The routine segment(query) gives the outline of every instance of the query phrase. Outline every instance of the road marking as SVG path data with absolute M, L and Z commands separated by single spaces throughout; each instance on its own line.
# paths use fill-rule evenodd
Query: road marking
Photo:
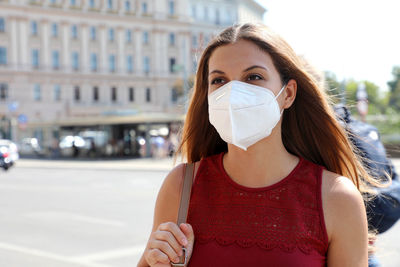
M 25 216 L 31 217 L 42 218 L 46 219 L 47 220 L 52 219 L 61 220 L 64 222 L 74 220 L 72 221 L 77 221 L 95 224 L 101 224 L 105 225 L 118 227 L 122 227 L 126 226 L 126 223 L 120 222 L 122 221 L 110 220 L 96 217 L 81 215 L 73 213 L 65 212 L 51 211 L 47 211 L 45 212 L 34 212 L 25 214 Z
M 132 247 L 124 248 L 96 253 L 77 257 L 73 258 L 80 262 L 81 262 L 104 261 L 116 258 L 119 258 L 127 256 L 131 256 L 140 254 L 144 251 L 145 247 L 145 245 L 140 245 Z
M 110 267 L 112 266 L 101 264 L 95 263 L 87 261 L 81 261 L 75 258 L 63 256 L 58 254 L 53 253 L 40 250 L 36 249 L 29 248 L 6 243 L 0 243 L 0 249 L 8 250 L 21 253 L 30 255 L 38 257 L 50 259 L 64 262 L 77 264 L 88 267 Z

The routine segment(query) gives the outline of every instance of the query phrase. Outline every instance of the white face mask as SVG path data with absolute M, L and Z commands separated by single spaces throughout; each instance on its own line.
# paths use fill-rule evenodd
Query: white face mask
M 284 85 L 276 97 L 271 90 L 266 88 L 234 80 L 233 80 L 208 95 L 209 113 L 209 117 L 210 123 L 214 126 L 221 137 L 226 142 L 232 144 L 246 150 L 250 146 L 262 139 L 270 135 L 273 129 L 279 121 L 282 113 L 276 98 L 281 94 L 285 87 Z

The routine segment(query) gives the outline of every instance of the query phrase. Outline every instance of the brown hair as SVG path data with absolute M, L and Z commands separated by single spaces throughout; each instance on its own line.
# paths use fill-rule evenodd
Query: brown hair
M 292 106 L 284 111 L 282 125 L 282 136 L 283 144 L 290 153 L 299 156 L 324 167 L 328 170 L 350 178 L 360 191 L 367 191 L 366 181 L 376 186 L 377 182 L 366 172 L 347 137 L 346 133 L 335 118 L 328 96 L 312 75 L 308 73 L 303 61 L 283 39 L 265 26 L 260 24 L 243 24 L 229 27 L 213 39 L 203 52 L 199 62 L 193 91 L 182 134 L 182 140 L 178 152 L 190 162 L 194 162 L 208 156 L 227 151 L 227 144 L 221 138 L 209 121 L 207 96 L 208 92 L 208 68 L 209 60 L 214 50 L 221 46 L 234 43 L 239 40 L 247 40 L 252 42 L 270 55 L 281 77 L 282 84 L 292 79 L 296 80 L 298 89 L 296 98 Z

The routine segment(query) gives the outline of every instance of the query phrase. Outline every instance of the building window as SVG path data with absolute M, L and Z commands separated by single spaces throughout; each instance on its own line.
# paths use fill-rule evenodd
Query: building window
M 218 9 L 216 10 L 215 23 L 216 25 L 220 25 L 221 24 L 220 19 L 220 11 Z
M 39 66 L 39 50 L 37 49 L 33 49 L 32 52 L 32 65 L 34 68 L 38 68 Z
M 204 20 L 207 21 L 208 21 L 209 17 L 208 16 L 208 8 L 206 5 L 204 8 Z
M 133 71 L 133 57 L 132 55 L 128 55 L 126 59 L 126 62 L 127 72 L 132 73 Z
M 97 54 L 92 53 L 90 59 L 91 72 L 92 71 L 97 71 Z
M 58 37 L 58 25 L 55 23 L 53 23 L 52 26 L 52 37 Z
M 93 86 L 93 100 L 94 102 L 98 102 L 99 100 L 99 89 L 96 85 L 94 88 Z
M 130 1 L 125 1 L 125 10 L 126 12 L 130 12 L 131 10 L 131 5 Z
M 109 54 L 109 71 L 111 72 L 115 72 L 116 64 L 115 60 L 116 61 L 115 55 L 111 54 L 110 56 Z
M 146 101 L 147 103 L 151 102 L 151 89 L 150 88 L 146 88 Z
M 113 9 L 113 1 L 111 0 L 109 0 L 107 1 L 108 5 L 108 9 Z
M 197 47 L 198 46 L 198 42 L 197 35 L 193 35 L 192 38 L 192 47 Z
M 144 70 L 145 74 L 149 74 L 150 70 L 150 58 L 147 56 L 145 56 L 144 59 Z
M 61 89 L 60 85 L 54 85 L 54 101 L 58 101 L 57 102 L 61 100 Z
M 191 8 L 192 16 L 195 20 L 197 16 L 197 11 L 195 3 L 194 5 L 193 3 Z
M 40 101 L 41 99 L 41 88 L 39 84 L 35 84 L 34 87 L 34 100 L 36 101 Z
M 76 0 L 70 0 L 70 5 L 72 6 L 76 6 Z
M 0 18 L 0 32 L 5 32 L 5 19 L 4 18 Z
M 95 7 L 95 0 L 90 0 L 89 3 L 89 7 L 92 9 L 96 8 Z
M 77 39 L 78 37 L 78 30 L 76 25 L 72 25 L 71 28 L 71 35 L 73 39 Z
M 142 12 L 143 14 L 147 14 L 148 12 L 148 7 L 147 2 L 143 2 L 142 5 Z
M 147 45 L 148 43 L 149 45 L 149 33 L 146 31 L 144 31 L 143 34 L 143 44 Z
M 31 35 L 36 36 L 38 35 L 38 26 L 36 21 L 32 21 L 31 24 Z
M 59 51 L 53 51 L 52 54 L 52 65 L 53 69 L 59 69 Z
M 170 73 L 174 73 L 175 72 L 175 68 L 176 60 L 175 58 L 170 58 L 169 63 L 169 67 Z
M 74 89 L 74 100 L 77 102 L 79 102 L 81 99 L 80 91 L 80 87 L 79 86 L 75 86 Z
M 78 70 L 79 68 L 79 53 L 77 52 L 73 52 L 72 55 L 72 66 L 73 70 Z
M 132 34 L 131 30 L 127 29 L 126 32 L 126 41 L 127 43 L 131 43 L 132 41 Z
M 111 90 L 111 98 L 112 102 L 116 102 L 117 100 L 117 89 L 116 87 L 112 87 Z
M 171 16 L 175 15 L 175 1 L 170 0 L 169 3 L 169 15 Z
M 8 85 L 4 83 L 0 83 L 0 101 L 7 100 L 8 96 Z
M 175 46 L 175 34 L 174 33 L 170 33 L 169 36 L 169 45 L 174 46 Z
M 109 29 L 109 41 L 112 42 L 114 41 L 114 29 L 110 28 L 112 29 Z
M 90 29 L 90 37 L 92 41 L 96 40 L 96 27 L 92 26 Z
M 56 0 L 50 0 L 50 4 L 52 5 L 56 4 Z
M 5 47 L 0 47 L 0 65 L 6 65 L 7 63 L 7 48 Z
M 129 89 L 129 102 L 134 102 L 134 88 L 132 87 L 130 88 Z
M 176 103 L 178 99 L 178 92 L 176 88 L 172 88 L 171 93 L 171 101 L 172 103 Z

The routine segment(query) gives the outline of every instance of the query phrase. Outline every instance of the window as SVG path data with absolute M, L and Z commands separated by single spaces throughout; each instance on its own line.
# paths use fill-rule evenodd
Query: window
M 70 0 L 70 5 L 72 6 L 76 6 L 76 0 Z
M 142 5 L 142 12 L 143 14 L 147 14 L 148 12 L 148 7 L 147 2 L 143 2 Z
M 94 88 L 93 86 L 93 100 L 94 102 L 98 102 L 99 100 L 99 89 L 96 85 Z
M 109 41 L 112 42 L 114 41 L 114 29 L 110 28 L 112 29 L 109 29 Z
M 5 47 L 0 47 L 0 65 L 6 65 L 7 63 L 7 48 Z
M 110 56 L 109 54 L 109 71 L 111 72 L 115 72 L 115 67 L 116 63 L 115 65 L 116 61 L 115 63 L 116 60 L 115 55 L 111 54 Z
M 176 103 L 178 99 L 178 92 L 176 88 L 172 88 L 171 93 L 171 101 L 172 103 Z
M 197 35 L 193 35 L 192 38 L 192 45 L 193 47 L 197 47 L 198 46 Z
M 39 84 L 35 84 L 34 87 L 34 100 L 36 101 L 40 101 L 41 99 L 41 88 Z
M 149 74 L 150 70 L 150 58 L 147 56 L 145 56 L 144 59 L 144 70 L 145 74 Z
M 107 1 L 108 9 L 113 9 L 113 4 L 112 0 L 109 0 Z
M 78 37 L 78 30 L 76 25 L 72 25 L 71 28 L 71 35 L 73 39 L 77 39 Z
M 174 67 L 176 63 L 176 62 L 175 58 L 170 58 L 169 63 L 169 67 L 170 73 L 174 73 L 175 71 Z
M 90 29 L 90 37 L 92 41 L 96 40 L 96 27 L 92 26 Z
M 92 53 L 90 57 L 90 61 L 91 71 L 97 71 L 97 54 Z
M 169 15 L 171 16 L 175 15 L 175 2 L 171 0 L 169 2 Z
M 78 102 L 79 101 L 81 100 L 80 89 L 80 87 L 79 86 L 75 86 L 74 89 L 74 100 Z
M 36 36 L 38 35 L 38 26 L 36 21 L 32 21 L 31 24 L 31 35 Z
M 59 69 L 59 51 L 53 51 L 52 54 L 52 65 L 53 69 Z
M 147 45 L 148 43 L 149 45 L 149 34 L 146 30 L 144 33 L 143 31 L 143 44 Z
M 72 55 L 72 66 L 73 70 L 78 70 L 79 68 L 79 53 L 77 52 L 73 52 Z
M 5 19 L 4 18 L 0 18 L 0 32 L 5 32 Z
M 127 29 L 126 32 L 126 41 L 127 43 L 131 43 L 132 41 L 132 34 L 131 30 Z
M 129 89 L 129 102 L 134 102 L 134 88 L 132 87 L 130 88 Z
M 149 102 L 147 103 L 151 102 L 151 89 L 150 88 L 146 88 L 146 102 Z
M 215 23 L 216 25 L 220 25 L 220 13 L 218 9 L 216 11 Z
M 133 73 L 133 57 L 132 55 L 128 55 L 126 59 L 126 64 L 127 72 L 131 73 L 132 71 Z
M 126 12 L 130 12 L 131 8 L 131 4 L 130 1 L 125 1 L 125 10 Z
M 206 5 L 204 8 L 204 20 L 207 21 L 208 21 L 208 17 L 209 19 L 208 14 L 208 8 Z
M 92 9 L 96 8 L 95 7 L 95 0 L 90 0 L 89 3 L 89 7 Z
M 5 100 L 7 100 L 8 96 L 8 85 L 4 83 L 0 83 L 0 101 Z
M 116 102 L 117 100 L 117 88 L 113 87 L 111 89 L 111 98 L 112 102 Z
M 55 23 L 53 23 L 52 26 L 52 37 L 58 37 L 58 25 Z
M 174 46 L 175 46 L 175 34 L 174 33 L 170 33 L 169 36 L 169 45 Z
M 56 4 L 56 0 L 50 0 L 50 4 L 52 5 Z
M 192 16 L 195 20 L 197 16 L 197 11 L 196 6 L 194 3 L 191 8 Z
M 39 50 L 37 49 L 33 49 L 32 52 L 32 65 L 34 68 L 38 68 L 39 66 Z
M 61 89 L 60 85 L 54 85 L 54 101 L 60 101 L 61 99 Z

